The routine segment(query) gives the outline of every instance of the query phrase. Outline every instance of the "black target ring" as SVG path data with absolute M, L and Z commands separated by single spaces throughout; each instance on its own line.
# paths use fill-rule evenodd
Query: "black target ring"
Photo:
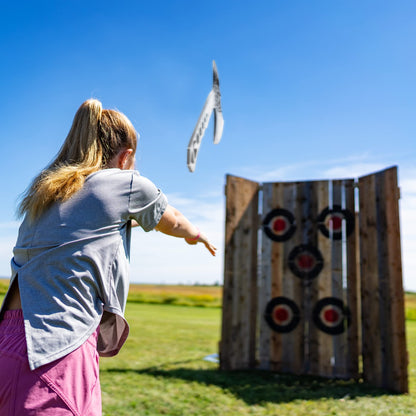
M 300 319 L 300 310 L 294 301 L 285 297 L 275 297 L 269 301 L 265 309 L 264 318 L 271 329 L 279 333 L 288 333 L 294 330 L 299 323 Z
M 331 335 L 338 335 L 343 333 L 351 323 L 351 315 L 348 307 L 340 299 L 333 297 L 327 297 L 318 301 L 315 306 L 312 313 L 312 318 L 315 325 L 322 331 Z
M 297 246 L 290 252 L 288 260 L 289 267 L 294 274 L 298 277 L 304 279 L 312 279 L 318 276 L 322 269 L 324 264 L 324 260 L 319 250 L 315 247 L 311 245 L 304 244 Z
M 318 227 L 321 232 L 328 238 L 330 238 L 332 232 L 332 237 L 334 240 L 338 240 L 342 239 L 342 220 L 346 220 L 346 232 L 347 236 L 351 234 L 354 230 L 355 218 L 353 214 L 349 210 L 345 209 L 338 205 L 334 205 L 332 209 L 328 207 L 323 210 L 319 215 L 317 219 Z
M 295 219 L 292 213 L 285 209 L 280 208 L 276 208 L 269 212 L 266 216 L 263 222 L 262 226 L 265 233 L 268 237 L 274 241 L 279 242 L 286 241 L 292 237 L 295 232 L 296 228 Z

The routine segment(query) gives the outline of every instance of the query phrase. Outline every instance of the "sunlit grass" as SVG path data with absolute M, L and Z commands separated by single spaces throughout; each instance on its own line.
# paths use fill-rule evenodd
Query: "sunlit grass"
M 360 382 L 322 379 L 314 377 L 298 377 L 262 371 L 249 371 L 227 372 L 219 371 L 217 364 L 204 361 L 203 357 L 216 352 L 220 333 L 221 310 L 214 308 L 194 308 L 165 305 L 151 305 L 128 303 L 127 316 L 131 325 L 130 337 L 118 356 L 101 360 L 101 375 L 104 410 L 104 415 L 191 415 L 200 416 L 223 415 L 332 415 L 349 416 L 378 415 L 416 415 L 416 399 L 414 395 L 395 395 Z M 416 371 L 413 364 L 416 358 L 416 321 L 407 321 L 407 330 L 410 359 L 409 373 L 410 391 L 416 393 Z
M 406 323 L 409 358 L 409 395 L 396 395 L 367 385 L 361 382 L 333 380 L 310 377 L 298 377 L 262 371 L 249 371 L 227 372 L 219 371 L 216 363 L 204 361 L 204 357 L 218 352 L 218 342 L 220 338 L 221 307 L 189 307 L 164 304 L 161 296 L 159 304 L 128 302 L 126 315 L 130 325 L 130 337 L 117 357 L 101 359 L 101 382 L 103 394 L 103 416 L 147 415 L 191 415 L 198 416 L 241 415 L 324 416 L 328 415 L 347 416 L 383 416 L 416 415 L 416 321 L 408 319 Z M 131 296 L 146 292 L 149 296 L 170 293 L 178 296 L 205 295 L 220 297 L 221 288 L 177 286 L 173 287 L 143 286 L 132 286 Z M 407 315 L 416 309 L 416 294 L 406 294 Z

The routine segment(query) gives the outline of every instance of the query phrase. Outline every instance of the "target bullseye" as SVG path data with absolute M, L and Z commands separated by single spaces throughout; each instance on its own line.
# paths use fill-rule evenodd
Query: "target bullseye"
M 309 245 L 299 245 L 293 249 L 289 255 L 288 261 L 289 267 L 294 274 L 298 277 L 305 279 L 312 279 L 318 276 L 322 269 L 324 261 L 322 256 L 320 252 L 316 247 Z
M 323 321 L 324 321 L 332 325 L 338 324 L 342 315 L 336 310 L 330 307 L 326 310 L 323 310 L 322 315 L 321 313 L 322 317 Z
M 269 301 L 266 307 L 264 315 L 266 321 L 271 329 L 277 332 L 282 333 L 286 333 L 290 332 L 295 329 L 298 324 L 300 320 L 300 311 L 298 307 L 295 302 L 288 298 L 284 297 L 275 297 Z
M 295 219 L 293 215 L 290 211 L 284 209 L 278 208 L 274 209 L 267 214 L 263 222 L 262 226 L 265 233 L 268 237 L 274 241 L 279 242 L 285 241 L 291 238 L 295 231 L 296 230 Z
M 319 215 L 317 219 L 318 225 L 319 230 L 327 237 L 336 240 L 342 239 L 342 230 L 343 220 L 346 224 L 346 236 L 350 235 L 354 229 L 354 223 L 355 221 L 354 216 L 349 210 L 345 209 L 338 205 L 334 205 L 332 209 L 328 207 L 323 210 Z
M 313 310 L 312 315 L 313 321 L 318 328 L 324 332 L 333 335 L 337 335 L 344 332 L 350 323 L 350 312 L 340 299 L 333 297 L 327 297 L 318 301 Z
M 290 313 L 285 307 L 281 306 L 280 307 L 276 307 L 273 313 L 274 319 L 276 322 L 283 323 L 287 322 L 290 318 Z
M 276 233 L 284 233 L 288 228 L 288 222 L 286 218 L 278 217 L 273 221 L 272 226 L 272 230 Z

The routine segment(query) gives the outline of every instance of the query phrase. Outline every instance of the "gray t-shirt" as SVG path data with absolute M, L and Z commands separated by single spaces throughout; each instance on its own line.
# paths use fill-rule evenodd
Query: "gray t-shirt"
M 83 344 L 100 324 L 98 350 L 102 356 L 116 355 L 127 338 L 129 329 L 124 314 L 129 284 L 129 263 L 131 220 L 135 219 L 145 231 L 150 231 L 157 225 L 167 206 L 167 198 L 153 183 L 134 170 L 104 169 L 88 176 L 83 187 L 67 201 L 55 204 L 42 215 L 40 219 L 32 224 L 26 219 L 21 224 L 11 263 L 13 281 L 17 275 L 24 318 L 29 363 L 31 370 L 65 356 Z

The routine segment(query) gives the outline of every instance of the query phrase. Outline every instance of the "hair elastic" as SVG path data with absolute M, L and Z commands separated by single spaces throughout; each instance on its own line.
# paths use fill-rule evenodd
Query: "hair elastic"
M 191 241 L 195 241 L 199 239 L 201 234 L 201 233 L 198 227 L 197 226 L 198 234 L 196 237 L 192 238 L 188 238 L 187 240 Z

